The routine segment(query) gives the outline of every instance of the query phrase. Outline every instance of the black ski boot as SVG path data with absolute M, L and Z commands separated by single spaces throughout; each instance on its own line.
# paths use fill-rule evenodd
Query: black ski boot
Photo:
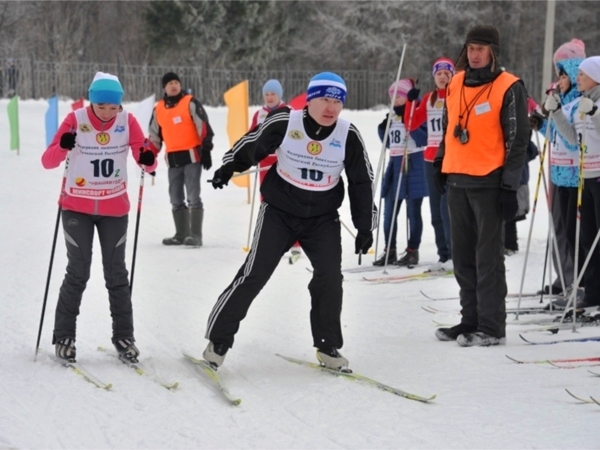
M 406 248 L 404 255 L 399 259 L 395 263 L 395 265 L 400 266 L 405 266 L 409 267 L 418 265 L 419 261 L 419 251 L 408 248 Z
M 380 258 L 373 262 L 374 267 L 375 266 L 384 266 L 386 262 L 386 254 L 387 256 L 387 263 L 389 264 L 393 264 L 396 262 L 397 258 L 397 254 L 396 249 L 390 249 L 389 252 L 385 249 L 383 254 Z

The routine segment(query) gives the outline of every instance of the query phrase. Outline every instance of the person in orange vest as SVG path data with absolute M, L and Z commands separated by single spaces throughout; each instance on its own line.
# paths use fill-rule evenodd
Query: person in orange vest
M 162 84 L 165 94 L 155 107 L 150 123 L 149 134 L 150 141 L 159 149 L 165 142 L 166 152 L 165 159 L 168 167 L 169 193 L 176 231 L 175 236 L 163 239 L 163 245 L 182 245 L 198 247 L 202 245 L 202 226 L 204 211 L 200 193 L 200 180 L 203 167 L 206 171 L 212 167 L 211 157 L 213 133 L 205 110 L 200 102 L 190 94 L 182 92 L 180 79 L 176 73 L 170 72 L 163 75 Z
M 438 328 L 435 336 L 442 341 L 457 341 L 462 347 L 498 345 L 506 342 L 506 319 L 505 300 L 507 292 L 504 258 L 504 223 L 516 216 L 518 208 L 517 191 L 519 187 L 530 133 L 527 105 L 527 94 L 523 81 L 503 69 L 499 62 L 500 42 L 498 29 L 490 25 L 477 25 L 470 29 L 456 65 L 457 72 L 448 85 L 444 112 L 442 119 L 443 138 L 434 161 L 434 181 L 440 194 L 447 190 L 447 200 L 450 216 L 452 253 L 455 277 L 460 287 L 461 323 L 451 328 Z

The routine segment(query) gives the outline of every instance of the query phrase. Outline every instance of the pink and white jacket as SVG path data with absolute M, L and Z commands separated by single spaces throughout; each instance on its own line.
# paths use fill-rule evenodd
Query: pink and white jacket
M 60 147 L 61 136 L 65 133 L 76 131 L 77 133 L 94 131 L 98 133 L 110 130 L 116 121 L 116 117 L 107 122 L 102 122 L 93 112 L 90 106 L 86 107 L 87 118 L 94 130 L 79 130 L 75 111 L 69 113 L 60 126 L 50 146 L 46 149 L 41 158 L 42 164 L 45 169 L 52 169 L 57 167 L 69 156 L 69 151 Z M 119 217 L 128 214 L 130 209 L 130 203 L 126 189 L 121 195 L 104 199 L 87 198 L 69 195 L 63 190 L 59 198 L 59 204 L 63 210 L 68 210 L 86 214 Z M 127 113 L 127 119 L 129 138 L 129 144 L 132 156 L 137 163 L 141 149 L 148 149 L 157 154 L 156 148 L 147 141 L 139 124 L 133 115 Z M 82 156 L 77 145 L 74 149 L 70 151 L 70 165 L 78 158 Z M 157 161 L 151 166 L 146 167 L 146 172 L 152 172 L 156 169 Z

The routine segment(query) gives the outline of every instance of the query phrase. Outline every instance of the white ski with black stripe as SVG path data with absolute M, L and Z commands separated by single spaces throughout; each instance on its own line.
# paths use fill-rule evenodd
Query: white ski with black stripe
M 319 370 L 329 373 L 336 376 L 345 378 L 361 382 L 364 384 L 372 386 L 384 391 L 389 392 L 408 399 L 426 403 L 436 398 L 435 394 L 429 397 L 424 397 L 414 394 L 405 391 L 382 383 L 347 369 L 337 370 L 328 368 L 319 364 L 307 361 L 284 356 L 280 354 L 275 355 L 292 363 Z
M 241 399 L 233 397 L 221 379 L 217 371 L 211 364 L 204 360 L 195 357 L 183 350 L 182 352 L 185 358 L 196 366 L 202 369 L 203 373 L 207 375 L 208 379 L 213 383 L 222 394 L 227 401 L 234 406 L 239 406 L 241 403 Z
M 72 369 L 72 371 L 79 375 L 84 379 L 89 382 L 93 384 L 97 387 L 105 390 L 109 390 L 113 387 L 111 383 L 106 383 L 102 381 L 81 364 L 76 362 L 72 361 L 65 360 L 56 356 L 54 353 L 48 352 L 38 347 L 38 354 L 43 354 L 47 356 L 51 360 L 64 367 Z
M 141 376 L 144 376 L 159 384 L 165 388 L 170 390 L 175 389 L 179 386 L 179 381 L 172 382 L 166 381 L 159 377 L 156 372 L 140 362 L 133 362 L 126 359 L 120 357 L 115 350 L 110 349 L 100 346 L 99 345 L 98 350 L 105 353 L 110 356 L 117 359 L 123 363 L 128 367 L 132 369 Z

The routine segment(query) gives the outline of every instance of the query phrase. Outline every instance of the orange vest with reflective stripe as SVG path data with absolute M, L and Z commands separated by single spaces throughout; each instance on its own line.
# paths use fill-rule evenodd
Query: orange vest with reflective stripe
M 442 168 L 442 173 L 452 173 L 476 176 L 485 176 L 504 165 L 506 154 L 505 143 L 500 114 L 506 92 L 519 79 L 510 73 L 502 72 L 493 82 L 480 86 L 472 87 L 464 86 L 465 71 L 461 71 L 452 78 L 447 90 L 446 102 L 447 114 L 447 128 L 444 138 L 445 152 Z M 469 141 L 463 145 L 454 134 L 456 127 L 460 121 L 461 129 L 468 128 Z M 466 106 L 471 104 L 471 110 L 469 115 Z M 479 93 L 479 98 L 475 99 Z
M 176 105 L 170 108 L 166 108 L 164 99 L 159 102 L 156 106 L 156 120 L 161 129 L 162 138 L 165 143 L 167 152 L 187 151 L 201 145 L 203 136 L 199 136 L 196 126 L 190 113 L 190 103 L 192 99 L 192 95 L 185 95 Z M 203 126 L 203 134 L 205 133 Z

